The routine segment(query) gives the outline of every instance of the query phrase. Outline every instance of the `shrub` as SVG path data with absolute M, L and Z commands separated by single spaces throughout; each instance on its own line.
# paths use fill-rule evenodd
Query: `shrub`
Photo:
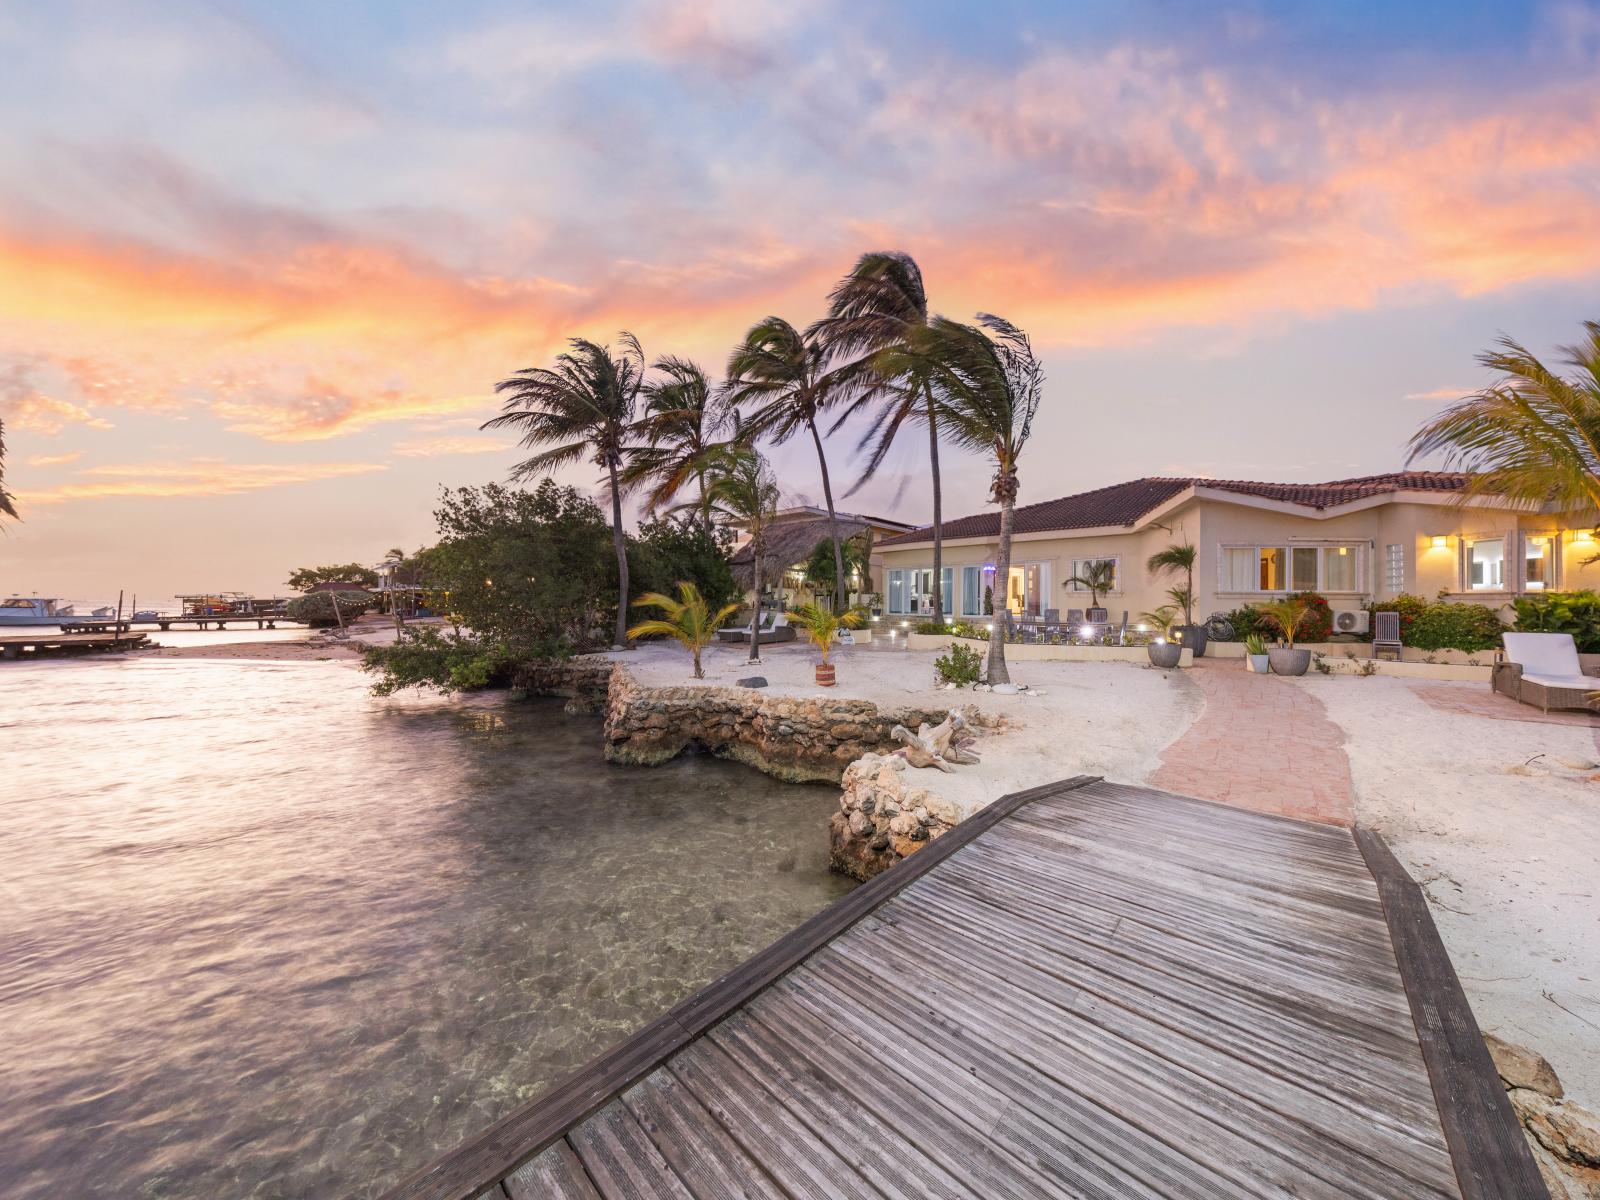
M 1558 632 L 1572 635 L 1579 653 L 1600 653 L 1600 595 L 1589 589 L 1572 592 L 1553 592 L 1534 597 L 1519 598 L 1513 602 L 1516 613 L 1515 629 L 1524 632 Z
M 936 658 L 934 666 L 939 679 L 946 683 L 954 683 L 963 688 L 979 682 L 982 657 L 979 652 L 959 643 L 952 643 L 946 655 Z
M 1403 633 L 1403 643 L 1425 650 L 1453 649 L 1470 652 L 1496 648 L 1506 627 L 1493 610 L 1481 604 L 1435 602 L 1424 606 L 1412 621 L 1408 637 Z
M 1307 612 L 1298 634 L 1299 640 L 1306 642 L 1327 642 L 1331 636 L 1333 628 L 1333 615 L 1327 600 L 1320 594 L 1313 591 L 1304 591 L 1289 595 L 1287 599 L 1294 600 L 1299 599 L 1305 603 Z
M 1252 634 L 1264 634 L 1275 631 L 1263 626 L 1259 606 L 1247 604 L 1228 612 L 1224 616 L 1233 629 L 1235 639 L 1242 641 Z
M 698 521 L 663 519 L 642 521 L 637 536 L 628 538 L 630 589 L 635 599 L 649 593 L 672 595 L 680 582 L 689 582 L 695 585 L 708 608 L 714 611 L 741 598 L 741 592 L 734 580 L 727 556 L 727 533 L 723 530 L 708 532 Z
M 945 635 L 953 631 L 953 624 L 937 621 L 923 621 L 913 627 L 913 632 L 920 634 Z
M 1411 645 L 1410 632 L 1416 620 L 1430 604 L 1422 597 L 1406 593 L 1401 593 L 1392 599 L 1376 602 L 1368 606 L 1368 612 L 1372 614 L 1391 611 L 1399 613 L 1400 639 L 1403 645 Z M 1365 636 L 1365 640 L 1371 641 L 1371 631 Z
M 982 640 L 987 641 L 989 637 L 989 632 L 986 628 L 975 625 L 968 621 L 956 621 L 949 631 L 956 637 Z
M 338 624 L 340 615 L 348 623 L 372 608 L 373 598 L 366 592 L 342 592 L 336 593 L 324 591 L 293 598 L 285 605 L 285 617 L 290 620 L 304 622 L 313 626 L 333 626 Z M 334 613 L 334 596 L 338 596 L 338 614 Z
M 434 626 L 407 627 L 393 645 L 369 648 L 363 655 L 363 669 L 381 676 L 372 688 L 376 695 L 389 695 L 406 687 L 427 686 L 446 693 L 479 688 L 506 681 L 514 661 L 503 649 L 455 631 L 443 631 Z

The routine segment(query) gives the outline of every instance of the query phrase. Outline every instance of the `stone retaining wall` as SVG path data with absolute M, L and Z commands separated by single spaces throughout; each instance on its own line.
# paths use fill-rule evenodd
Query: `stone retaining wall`
M 527 695 L 568 697 L 567 712 L 588 715 L 602 713 L 605 709 L 614 664 L 604 661 L 580 661 L 525 662 L 519 665 L 512 674 L 512 686 Z

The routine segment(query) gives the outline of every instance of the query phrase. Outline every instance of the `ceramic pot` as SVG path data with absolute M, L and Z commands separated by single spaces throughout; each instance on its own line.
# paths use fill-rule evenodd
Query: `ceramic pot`
M 1285 676 L 1301 676 L 1307 673 L 1312 657 L 1311 651 L 1307 649 L 1283 647 L 1274 647 L 1269 650 L 1267 656 L 1273 673 Z
M 1151 664 L 1156 667 L 1166 669 L 1177 667 L 1181 657 L 1183 646 L 1176 642 L 1151 642 L 1147 647 L 1147 653 Z
M 1255 673 L 1266 675 L 1270 673 L 1270 659 L 1268 653 L 1258 654 L 1251 654 L 1247 655 L 1251 670 Z
M 1195 658 L 1204 656 L 1208 639 L 1205 625 L 1183 625 L 1175 627 L 1174 632 L 1184 646 L 1190 647 Z
M 818 664 L 815 668 L 815 681 L 819 686 L 828 687 L 835 686 L 836 681 L 834 664 L 830 663 Z

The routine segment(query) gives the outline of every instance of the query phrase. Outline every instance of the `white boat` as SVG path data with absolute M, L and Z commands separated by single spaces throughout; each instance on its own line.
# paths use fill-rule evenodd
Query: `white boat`
M 72 605 L 62 605 L 58 600 L 51 598 L 33 598 L 13 597 L 0 602 L 0 626 L 21 626 L 54 625 L 76 617 Z

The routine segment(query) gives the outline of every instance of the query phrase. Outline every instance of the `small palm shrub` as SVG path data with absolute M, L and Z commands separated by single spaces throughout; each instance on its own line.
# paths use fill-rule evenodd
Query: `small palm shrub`
M 952 643 L 947 653 L 936 659 L 934 664 L 937 675 L 942 683 L 955 683 L 959 687 L 967 687 L 980 681 L 981 673 L 982 654 L 959 643 Z
M 790 614 L 791 623 L 801 630 L 819 651 L 822 664 L 828 664 L 833 639 L 841 629 L 852 629 L 860 627 L 865 618 L 865 611 L 858 606 L 837 614 L 828 607 L 809 603 L 792 610 Z
M 1311 610 L 1303 596 L 1293 595 L 1285 599 L 1261 605 L 1262 619 L 1278 632 L 1285 647 L 1293 649 L 1297 636 L 1305 625 Z
M 675 599 L 660 593 L 647 593 L 634 602 L 634 607 L 657 608 L 663 616 L 638 622 L 626 631 L 629 638 L 666 637 L 676 640 L 691 651 L 694 679 L 704 679 L 701 656 L 705 646 L 711 642 L 722 622 L 739 607 L 736 603 L 725 604 L 713 612 L 696 585 L 684 580 L 678 584 L 679 597 Z

